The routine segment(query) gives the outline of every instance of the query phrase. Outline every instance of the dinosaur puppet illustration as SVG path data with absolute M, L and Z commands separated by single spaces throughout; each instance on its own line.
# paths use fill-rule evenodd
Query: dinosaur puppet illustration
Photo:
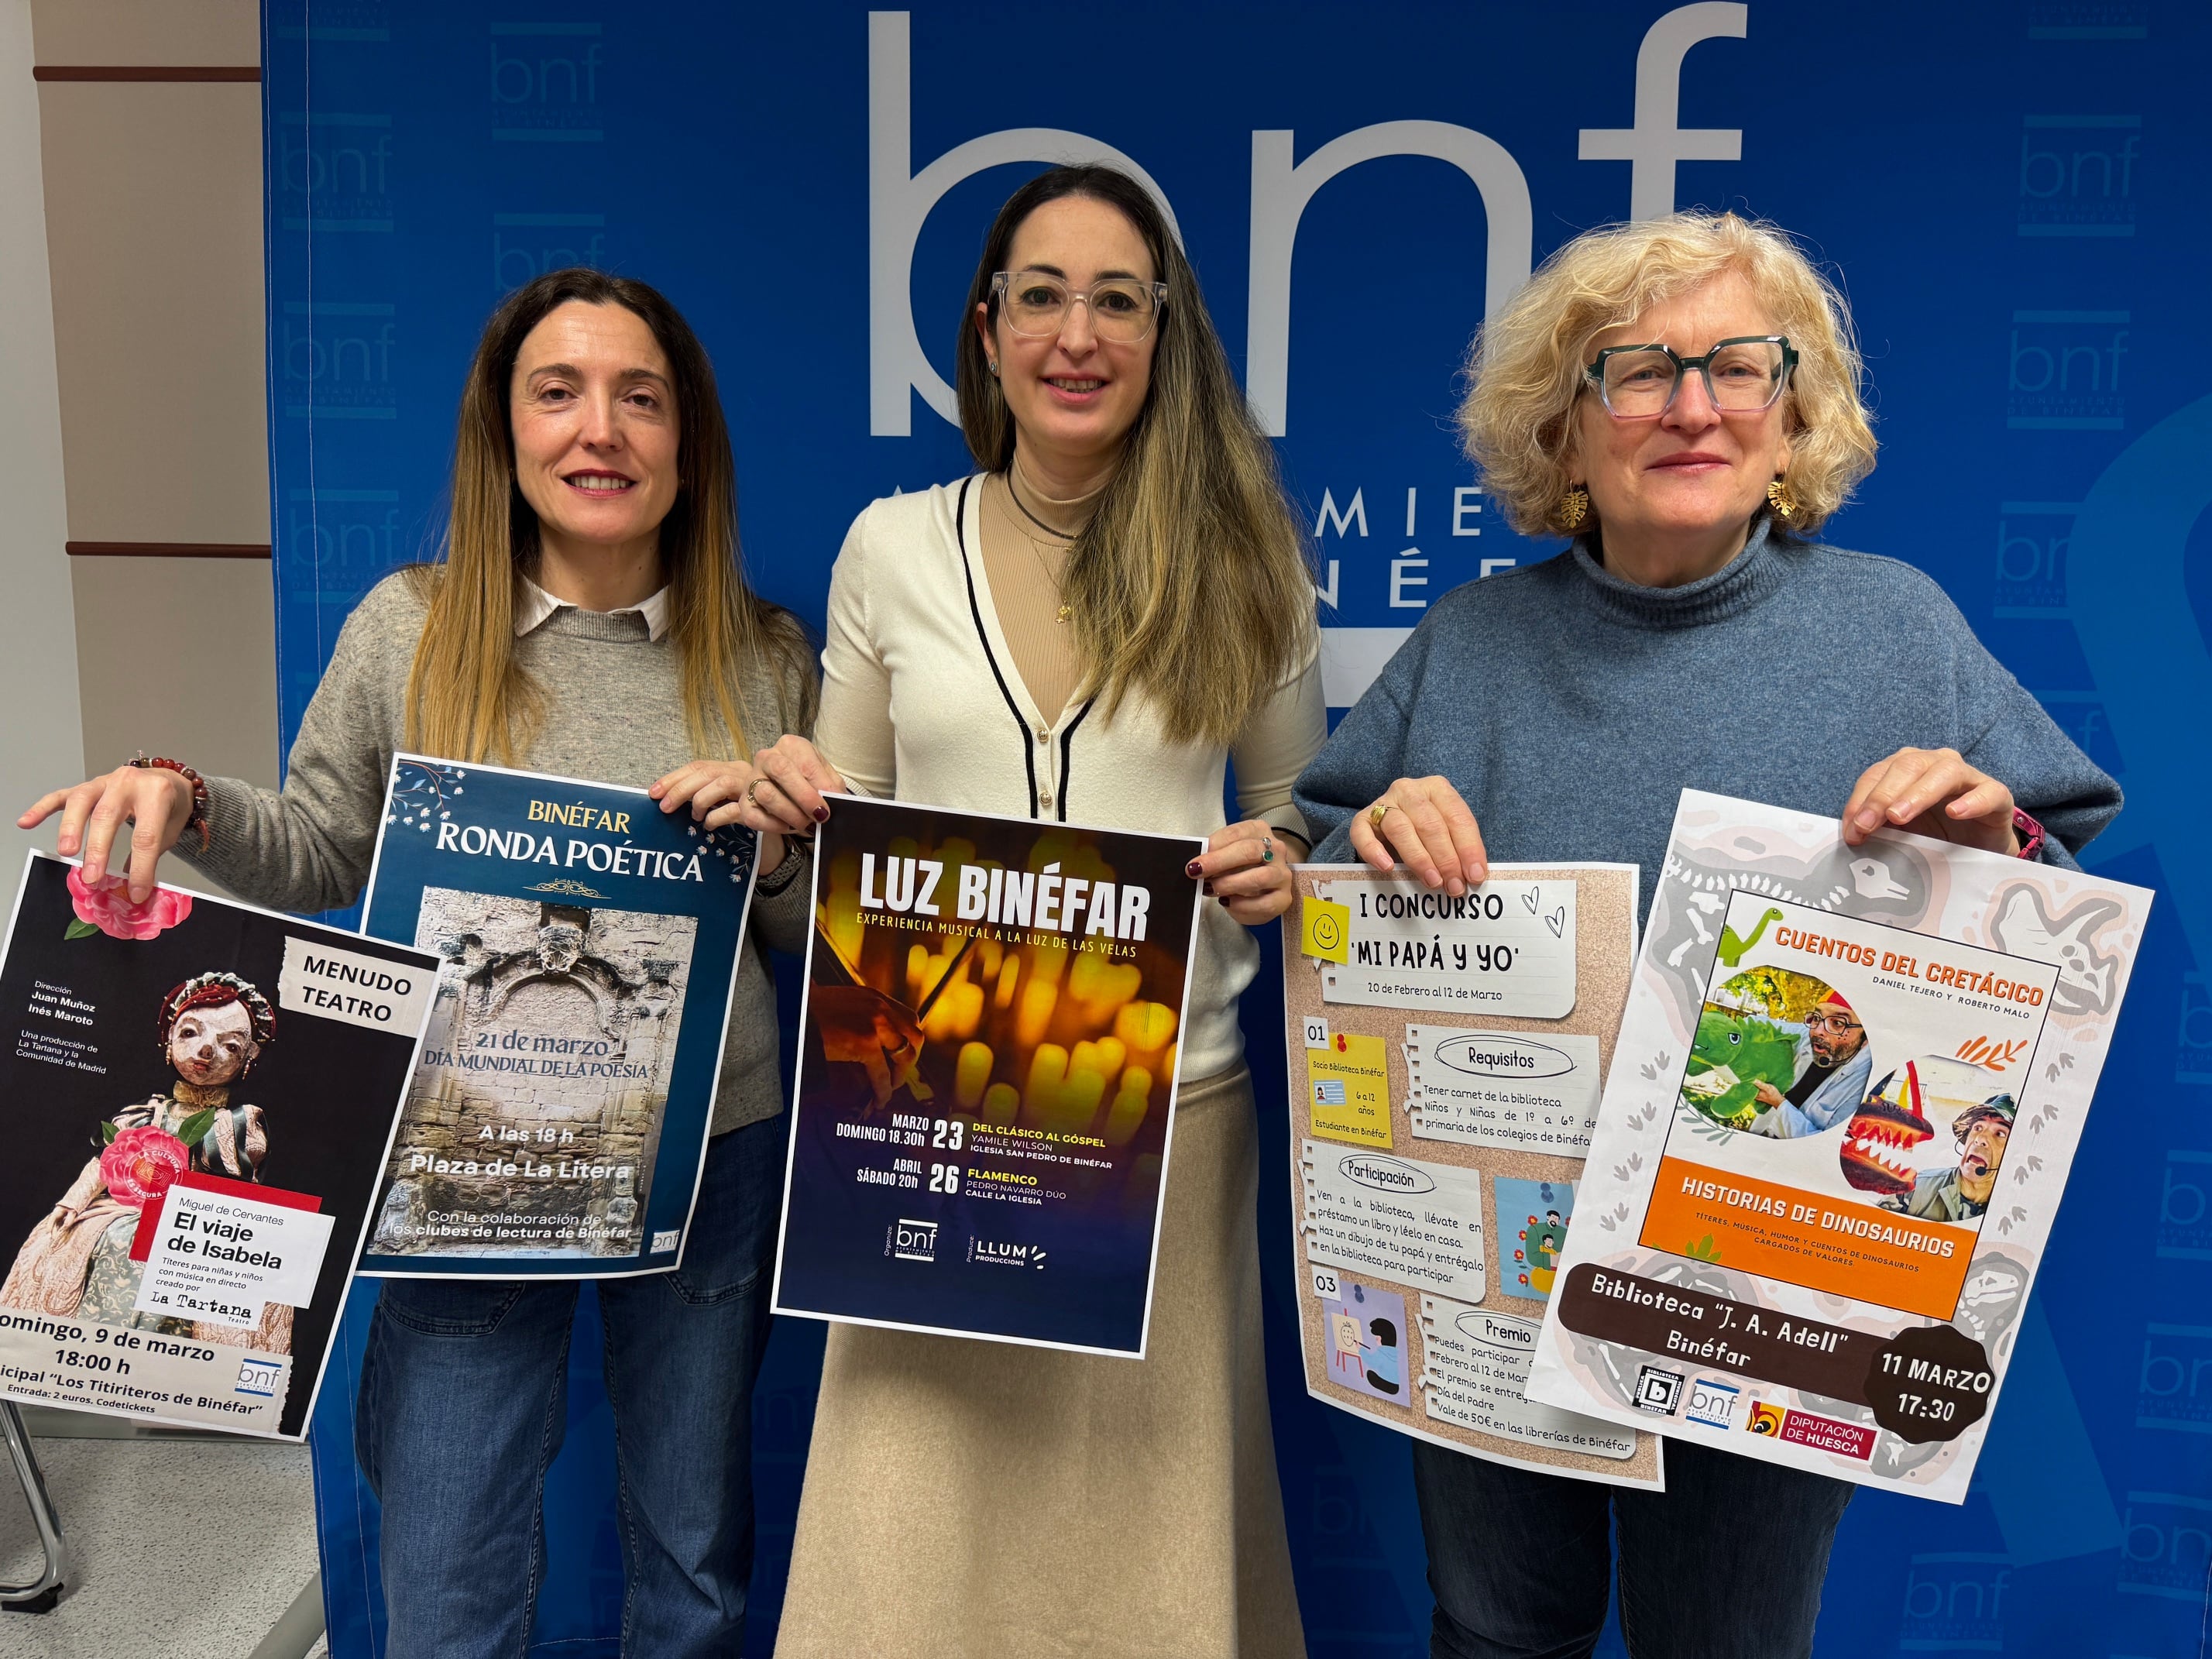
M 1711 1121 L 1731 1127 L 1744 1127 L 1757 1113 L 1757 1085 L 1766 1081 L 1786 1091 L 1796 1080 L 1798 1038 L 1790 1029 L 1764 1018 L 1709 1007 L 1701 1013 L 1683 1085 L 1683 1094 L 1698 1112 Z

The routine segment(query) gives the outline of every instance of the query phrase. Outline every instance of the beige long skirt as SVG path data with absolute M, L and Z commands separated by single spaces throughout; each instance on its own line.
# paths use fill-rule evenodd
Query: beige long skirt
M 830 1330 L 776 1659 L 1303 1659 L 1304 1648 L 1286 1540 L 1263 1375 L 1254 1098 L 1243 1067 L 1183 1088 L 1177 1106 L 1146 1359 L 1139 1361 L 842 1325 Z

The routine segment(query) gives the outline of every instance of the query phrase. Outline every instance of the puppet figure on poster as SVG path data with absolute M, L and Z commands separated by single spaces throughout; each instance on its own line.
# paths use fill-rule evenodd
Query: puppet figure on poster
M 2142 889 L 1893 831 L 1848 848 L 1836 821 L 1685 791 L 1622 1029 L 1574 1219 L 1558 1261 L 1529 1389 L 1531 1399 L 1850 1480 L 1962 1502 L 2116 1020 L 2150 901 Z
M 1523 1398 L 1544 1300 L 1553 1288 L 1634 955 L 1637 870 L 1630 865 L 1492 866 L 1489 881 L 1456 898 L 1362 866 L 1302 866 L 1294 872 L 1299 903 L 1283 922 L 1297 1255 L 1304 1291 L 1300 1319 L 1309 1393 L 1338 1408 L 1470 1455 L 1602 1482 L 1656 1489 L 1664 1483 L 1658 1437 Z
M 119 875 L 87 884 L 77 865 L 33 853 L 27 860 L 0 970 L 0 1008 L 15 1030 L 0 1060 L 0 1099 L 10 1114 L 10 1157 L 0 1164 L 0 1249 L 14 1251 L 0 1285 L 0 1396 L 152 1422 L 298 1440 L 303 1434 L 433 998 L 434 957 L 167 885 L 133 903 Z
M 775 1311 L 1139 1358 L 1145 1345 L 1200 889 L 1184 872 L 1202 842 L 841 797 L 816 838 L 814 902 Z
M 430 1027 L 382 1192 L 364 1272 L 390 1276 L 594 1278 L 662 1271 L 677 1264 L 698 1184 L 757 861 L 757 836 L 741 826 L 702 832 L 687 814 L 665 814 L 643 790 L 402 756 L 395 759 L 365 909 L 367 932 L 433 951 L 441 963 Z

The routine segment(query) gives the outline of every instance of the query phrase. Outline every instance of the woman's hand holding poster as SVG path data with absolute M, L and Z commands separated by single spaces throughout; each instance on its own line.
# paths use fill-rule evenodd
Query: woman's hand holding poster
M 0 1100 L 8 1109 L 9 1156 L 0 1163 L 0 1250 L 14 1251 L 0 1289 L 0 1396 L 147 1421 L 297 1440 L 303 1435 L 431 1002 L 436 958 L 289 917 L 165 886 L 133 904 L 119 876 L 88 886 L 77 865 L 33 853 L 27 860 L 0 973 L 0 1004 L 10 1033 L 0 1054 Z
M 775 1310 L 780 1313 L 1138 1358 L 1144 1354 L 1200 889 L 1184 870 L 1203 842 L 838 796 L 816 840 L 814 908 Z
M 1962 1502 L 2123 1000 L 2151 898 L 2143 889 L 1906 835 L 1881 833 L 1856 849 L 1842 844 L 1836 821 L 1685 791 L 1601 1109 L 1577 1217 L 1538 1345 L 1530 1399 L 1850 1480 Z
M 1458 897 L 1358 866 L 1300 866 L 1297 904 L 1285 918 L 1285 970 L 1302 1337 L 1310 1394 L 1405 1433 L 1480 1457 L 1604 1482 L 1656 1488 L 1662 1483 L 1657 1437 L 1525 1400 L 1522 1394 L 1541 1316 L 1570 1229 L 1580 1226 L 1577 1185 L 1634 959 L 1635 866 L 1585 864 L 1558 866 L 1492 866 L 1491 880 Z

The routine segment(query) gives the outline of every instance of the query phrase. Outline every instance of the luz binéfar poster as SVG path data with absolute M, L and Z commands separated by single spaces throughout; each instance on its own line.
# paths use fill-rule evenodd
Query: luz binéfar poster
M 433 951 L 441 963 L 430 1023 L 390 1161 L 362 1272 L 391 1276 L 599 1278 L 661 1271 L 677 1266 L 700 1178 L 736 969 L 754 882 L 757 836 L 743 827 L 702 832 L 686 813 L 665 814 L 643 790 L 401 755 L 395 758 L 364 910 L 367 933 Z
M 2151 898 L 2144 889 L 1893 831 L 1847 848 L 1836 821 L 1686 790 L 1681 798 L 1570 1235 L 1530 1376 L 1532 1400 L 1845 1480 L 1954 1503 L 1963 1502 L 2127 987 Z
M 1457 896 L 1361 866 L 1298 866 L 1296 903 L 1283 922 L 1294 1246 L 1304 1377 L 1311 1397 L 1396 1431 L 1479 1458 L 1606 1483 L 1657 1489 L 1664 1483 L 1657 1436 L 1527 1401 L 1522 1392 L 1559 1258 L 1575 1224 L 1585 1154 L 1633 963 L 1637 872 L 1632 864 L 1492 865 L 1486 882 Z
M 77 864 L 34 853 L 28 856 L 0 973 L 0 1000 L 9 1036 L 0 1053 L 0 1103 L 10 1153 L 0 1166 L 0 1396 L 148 1422 L 295 1440 L 304 1435 L 430 1004 L 436 961 L 414 951 L 167 885 L 133 905 L 118 876 L 88 887 Z
M 841 796 L 818 833 L 793 1127 L 774 1308 L 780 1313 L 1138 1358 L 1144 1352 L 1177 1082 L 1176 1060 L 1201 892 L 1183 868 L 1204 847 L 1200 841 Z

